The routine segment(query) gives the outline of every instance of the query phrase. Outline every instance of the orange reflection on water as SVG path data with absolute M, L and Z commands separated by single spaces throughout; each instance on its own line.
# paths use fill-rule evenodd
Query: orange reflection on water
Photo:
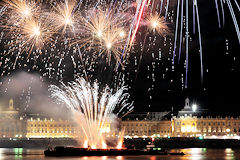
M 151 155 L 150 160 L 156 160 L 156 156 L 152 156 Z

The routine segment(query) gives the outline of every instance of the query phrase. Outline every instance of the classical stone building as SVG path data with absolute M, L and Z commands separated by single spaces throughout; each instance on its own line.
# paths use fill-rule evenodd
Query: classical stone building
M 125 136 L 128 137 L 189 137 L 212 138 L 218 138 L 225 139 L 229 138 L 240 139 L 240 117 L 217 117 L 205 116 L 208 114 L 201 110 L 196 110 L 190 107 L 190 103 L 188 98 L 186 98 L 184 108 L 178 112 L 178 114 L 174 116 L 172 114 L 169 119 L 169 113 L 165 112 L 157 112 L 145 114 L 145 116 L 142 114 L 134 114 L 127 117 L 131 118 L 125 118 L 121 123 L 121 127 L 125 129 Z M 158 119 L 150 118 L 149 114 L 154 115 L 159 114 Z M 165 116 L 168 115 L 168 118 Z
M 30 117 L 32 118 L 27 119 L 26 125 L 27 130 L 26 135 L 27 138 L 84 138 L 83 134 L 81 131 L 80 127 L 75 123 L 73 121 L 60 119 L 56 120 L 55 120 L 51 118 L 50 119 L 44 118 L 36 118 Z M 102 128 L 101 132 L 104 134 L 106 134 L 110 133 L 110 125 L 109 123 L 105 123 Z
M 50 118 L 46 118 L 42 116 L 38 115 L 31 115 L 25 116 L 28 118 L 23 118 L 19 115 L 18 111 L 14 108 L 14 104 L 13 99 L 9 99 L 9 105 L 7 109 L 3 109 L 6 107 L 0 107 L 0 138 L 11 138 L 9 139 L 18 138 L 82 138 L 83 135 L 80 128 L 77 124 L 70 120 L 56 119 Z M 109 132 L 114 129 L 109 128 L 111 127 L 110 123 L 106 122 L 107 123 L 104 123 L 102 128 L 101 131 L 103 134 L 113 134 Z
M 211 117 L 199 110 L 198 111 L 194 110 L 190 106 L 188 97 L 185 101 L 185 105 L 183 109 L 179 111 L 177 115 L 173 115 L 172 112 L 158 112 L 136 113 L 129 114 L 121 120 L 119 130 L 125 131 L 124 132 L 125 137 L 134 138 L 159 137 L 191 137 L 214 138 L 219 138 L 224 139 L 229 138 L 240 139 L 240 118 L 228 117 L 223 118 L 221 117 Z M 5 110 L 4 107 L 0 107 L 0 138 L 11 138 L 9 139 L 18 138 L 83 138 L 80 127 L 70 120 L 48 118 L 38 115 L 29 115 L 24 118 L 20 117 L 17 110 L 14 107 L 14 102 L 10 98 L 8 107 Z M 113 136 L 118 135 L 118 130 L 112 127 L 111 122 L 106 122 L 101 131 L 108 136 Z
M 226 118 L 218 117 L 212 118 L 214 117 L 199 117 L 199 118 L 195 116 L 182 116 L 180 117 L 173 117 L 172 122 L 173 120 L 173 136 L 176 137 L 199 137 L 218 138 L 216 137 L 223 138 L 228 138 L 236 136 L 240 136 L 240 120 L 239 118 L 227 117 Z
M 215 138 L 238 138 L 240 134 L 240 118 L 226 117 L 225 118 L 219 117 L 203 116 L 203 113 L 195 112 L 192 110 L 189 104 L 189 100 L 188 97 L 185 101 L 185 107 L 180 111 L 179 112 L 177 116 L 173 116 L 171 122 L 172 120 L 173 136 L 176 137 L 196 137 Z
M 26 134 L 26 123 L 22 118 L 18 116 L 18 111 L 14 109 L 14 104 L 13 99 L 10 99 L 9 101 L 9 105 L 7 109 L 5 109 L 1 107 L 0 110 L 0 137 L 7 138 L 13 138 L 24 137 Z
M 139 113 L 131 114 L 124 119 L 122 120 L 121 125 L 122 130 L 126 131 L 125 132 L 125 136 L 130 137 L 148 137 L 152 136 L 165 137 L 171 136 L 172 134 L 171 120 L 163 119 L 169 112 L 149 112 L 147 113 Z
M 38 119 L 35 119 L 31 118 L 27 120 L 27 132 L 26 137 L 29 138 L 70 138 L 77 137 L 79 130 L 73 123 L 67 120 L 57 120 L 57 121 L 51 118 L 52 119 L 43 118 L 45 119 L 36 118 Z
M 125 136 L 130 137 L 149 137 L 153 136 L 162 137 L 167 137 L 172 135 L 171 121 L 170 120 L 152 121 L 145 120 L 137 121 L 132 120 L 130 121 L 122 121 L 121 126 L 122 130 L 124 127 L 125 135 Z

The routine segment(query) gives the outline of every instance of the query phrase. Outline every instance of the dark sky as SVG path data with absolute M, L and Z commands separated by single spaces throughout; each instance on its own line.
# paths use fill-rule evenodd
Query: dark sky
M 204 74 L 204 79 L 203 84 L 201 83 L 200 70 L 200 60 L 198 52 L 198 47 L 197 37 L 190 33 L 193 40 L 190 44 L 189 63 L 188 84 L 188 88 L 182 90 L 179 81 L 179 73 L 184 73 L 183 66 L 181 65 L 176 65 L 175 72 L 169 74 L 168 80 L 159 80 L 156 85 L 157 85 L 153 92 L 153 99 L 151 103 L 152 105 L 148 110 L 170 110 L 172 105 L 177 110 L 183 108 L 185 96 L 190 98 L 190 102 L 198 104 L 200 108 L 208 109 L 211 114 L 223 115 L 230 114 L 238 115 L 240 110 L 239 101 L 240 97 L 238 93 L 240 88 L 240 80 L 239 76 L 240 66 L 239 60 L 240 46 L 230 13 L 226 5 L 225 6 L 225 18 L 226 20 L 224 28 L 219 29 L 218 26 L 217 15 L 214 1 L 199 1 L 199 9 L 202 40 L 203 52 Z M 145 77 L 146 71 L 140 69 L 143 73 L 135 87 L 136 91 L 134 95 L 138 97 L 146 84 L 145 81 L 140 81 Z M 146 97 L 146 91 L 145 94 L 141 94 L 141 98 L 136 104 L 137 107 L 143 104 L 148 105 L 148 101 Z M 237 18 L 238 20 L 240 16 L 235 7 Z M 226 38 L 228 41 L 228 52 L 226 48 Z M 174 80 L 172 84 L 169 83 L 170 79 Z M 144 98 L 146 101 L 142 102 Z M 190 26 L 192 22 L 190 21 Z
M 217 15 L 214 1 L 199 0 L 199 10 L 203 51 L 204 78 L 201 84 L 200 69 L 199 44 L 197 34 L 193 36 L 192 29 L 192 20 L 190 20 L 190 36 L 192 40 L 189 45 L 189 70 L 188 75 L 187 88 L 182 87 L 183 84 L 181 78 L 185 78 L 185 70 L 184 66 L 185 54 L 185 47 L 183 47 L 181 59 L 178 65 L 176 56 L 174 71 L 172 71 L 172 50 L 169 55 L 170 43 L 174 44 L 174 36 L 175 24 L 169 22 L 170 32 L 166 39 L 162 37 L 146 32 L 146 27 L 142 26 L 139 30 L 139 33 L 136 38 L 138 41 L 133 52 L 129 58 L 128 64 L 125 71 L 118 69 L 119 73 L 115 73 L 112 66 L 106 66 L 105 63 L 98 59 L 99 64 L 104 63 L 103 65 L 99 65 L 93 73 L 93 77 L 104 83 L 113 84 L 113 77 L 121 72 L 125 74 L 125 81 L 131 87 L 129 91 L 135 107 L 135 111 L 161 111 L 170 110 L 173 106 L 175 111 L 183 108 L 185 98 L 190 97 L 190 103 L 197 103 L 201 109 L 208 109 L 211 114 L 224 115 L 238 115 L 240 108 L 239 101 L 240 97 L 238 92 L 240 91 L 240 47 L 232 19 L 227 5 L 225 4 L 225 27 L 220 29 L 218 27 Z M 49 73 L 46 68 L 50 66 L 38 61 L 44 58 L 43 54 L 36 60 L 31 60 L 27 62 L 26 55 L 21 63 L 28 66 L 19 66 L 15 69 L 7 68 L 4 61 L 9 57 L 10 61 L 6 63 L 11 66 L 15 59 L 12 55 L 8 55 L 1 58 L 0 73 L 2 76 L 1 80 L 2 82 L 8 73 L 17 73 L 23 70 L 40 74 Z M 74 79 L 72 75 L 74 71 L 71 59 L 71 53 L 65 55 L 64 70 L 65 71 L 63 81 L 69 81 Z M 237 19 L 240 19 L 240 15 L 235 5 L 233 5 Z M 141 51 L 140 42 L 144 42 L 146 34 L 146 39 L 145 43 L 146 47 Z M 53 66 L 57 68 L 58 60 L 50 60 Z M 176 11 L 176 6 L 171 1 L 170 13 L 172 10 Z M 58 80 L 49 77 L 48 83 L 56 83 Z M 156 46 L 152 45 L 154 41 L 148 37 L 156 37 Z M 188 18 L 192 19 L 192 10 L 190 9 Z M 159 47 L 162 50 L 161 59 L 159 59 Z M 154 72 L 155 82 L 152 81 L 152 74 Z M 3 98 L 5 94 L 2 89 L 1 94 Z M 32 67 L 35 65 L 39 65 L 38 69 Z M 176 16 L 174 14 L 173 19 L 175 23 Z M 135 59 L 137 59 L 137 65 L 135 65 Z M 153 52 L 155 59 L 151 56 Z M 142 54 L 142 60 L 139 60 Z M 62 69 L 56 69 L 57 72 Z M 162 45 L 166 42 L 166 46 Z M 6 72 L 3 74 L 4 69 Z

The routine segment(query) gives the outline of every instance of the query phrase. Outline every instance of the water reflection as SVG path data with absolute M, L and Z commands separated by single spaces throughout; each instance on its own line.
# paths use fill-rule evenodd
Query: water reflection
M 229 148 L 223 149 L 217 149 L 197 148 L 177 149 L 173 149 L 169 151 L 171 152 L 184 152 L 185 154 L 184 156 L 176 155 L 168 156 L 164 155 L 158 156 L 115 156 L 87 157 L 56 157 L 58 158 L 52 157 L 45 157 L 43 154 L 43 150 L 31 149 L 24 149 L 20 148 L 8 149 L 0 148 L 0 160 L 8 160 L 12 159 L 17 160 L 61 160 L 65 159 L 72 160 L 212 160 L 210 159 L 217 160 L 228 160 L 239 159 L 240 157 L 240 149 L 233 149 Z
M 234 152 L 235 151 L 230 148 L 226 148 L 225 151 L 225 159 L 227 160 L 231 160 L 235 159 Z M 239 158 L 240 158 L 240 157 L 239 156 Z
M 0 148 L 0 160 L 4 159 L 4 154 L 6 149 L 2 148 Z

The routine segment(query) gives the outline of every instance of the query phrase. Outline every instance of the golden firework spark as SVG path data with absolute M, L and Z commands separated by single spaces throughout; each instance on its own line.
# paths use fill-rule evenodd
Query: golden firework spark
M 37 5 L 34 1 L 28 0 L 3 0 L 7 7 L 10 11 L 8 12 L 9 14 L 9 23 L 16 25 L 23 23 L 26 19 L 31 18 L 37 15 L 37 13 L 36 13 L 38 9 Z
M 56 7 L 54 7 L 55 9 L 55 13 L 53 15 L 55 25 L 56 23 L 57 28 L 62 28 L 62 32 L 64 33 L 68 27 L 69 27 L 71 30 L 75 22 L 75 17 L 77 17 L 76 13 L 74 13 L 74 10 L 76 5 L 76 1 L 74 0 L 66 0 L 63 2 L 58 3 Z
M 152 14 L 148 16 L 147 19 L 147 25 L 149 26 L 150 30 L 154 31 L 155 33 L 155 30 L 158 34 L 162 35 L 168 33 L 169 31 L 167 24 L 164 20 L 164 17 L 161 17 L 157 14 L 152 15 Z
M 21 37 L 22 41 L 20 41 L 21 45 L 21 47 L 24 47 L 24 51 L 30 52 L 29 53 L 29 54 L 31 53 L 33 48 L 41 49 L 44 45 L 52 40 L 52 34 L 54 33 L 51 27 L 51 26 L 46 23 L 39 21 L 38 21 L 35 19 L 27 19 L 21 30 Z
M 99 8 L 96 12 L 95 8 L 94 10 L 90 11 L 88 16 L 90 16 L 86 18 L 88 19 L 83 18 L 83 23 L 85 23 L 84 27 L 87 32 L 93 36 L 99 38 L 101 38 L 106 31 L 113 25 L 112 22 L 112 17 L 111 13 L 107 13 L 110 11 L 104 11 L 100 9 Z M 106 15 L 109 14 L 109 16 Z
M 118 63 L 121 63 L 121 55 L 124 48 L 124 46 L 126 42 L 125 36 L 125 32 L 120 28 L 110 28 L 112 29 L 106 32 L 105 33 L 102 38 L 102 48 L 104 49 L 103 52 L 105 52 L 107 57 L 109 64 L 113 55 L 115 59 Z
M 81 47 L 86 47 L 86 50 L 94 49 L 100 55 L 106 54 L 107 60 L 110 64 L 110 62 L 113 56 L 114 57 L 116 61 L 120 63 L 120 59 L 122 51 L 126 42 L 126 34 L 125 30 L 128 30 L 125 28 L 127 28 L 124 22 L 128 19 L 122 14 L 113 10 L 92 9 L 85 16 L 80 16 L 81 20 L 82 32 L 80 32 L 81 36 L 78 36 L 82 38 L 75 43 L 77 43 L 81 45 Z

